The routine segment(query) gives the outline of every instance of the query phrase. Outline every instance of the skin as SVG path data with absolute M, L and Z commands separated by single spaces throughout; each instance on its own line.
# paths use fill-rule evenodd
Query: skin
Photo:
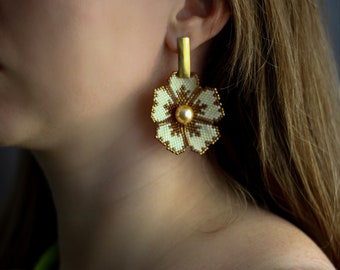
M 177 69 L 176 37 L 190 34 L 192 46 L 192 69 L 200 73 L 209 44 L 209 40 L 221 30 L 230 17 L 230 11 L 218 1 L 148 0 L 95 0 L 0 0 L 0 144 L 20 146 L 32 150 L 49 180 L 57 208 L 59 228 L 59 243 L 61 251 L 61 269 L 199 269 L 210 269 L 212 261 L 215 269 L 284 269 L 333 269 L 323 254 L 307 236 L 283 220 L 254 207 L 242 208 L 227 187 L 221 184 L 222 175 L 203 158 L 188 151 L 179 157 L 167 151 L 154 138 L 155 128 L 150 119 L 153 89 L 164 84 L 170 73 Z M 296 246 L 286 239 L 300 239 Z M 258 252 L 254 252 L 259 245 L 264 247 Z M 231 225 L 223 226 L 231 220 Z M 205 234 L 218 229 L 215 233 Z

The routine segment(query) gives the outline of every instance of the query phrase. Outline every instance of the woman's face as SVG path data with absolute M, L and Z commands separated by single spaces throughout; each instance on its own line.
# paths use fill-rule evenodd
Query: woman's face
M 106 115 L 118 113 L 129 97 L 145 88 L 152 78 L 159 54 L 162 49 L 169 17 L 170 1 L 147 0 L 0 0 L 0 144 L 5 145 L 17 144 L 32 147 L 39 147 L 51 143 L 64 133 L 69 132 L 87 122 L 94 121 Z

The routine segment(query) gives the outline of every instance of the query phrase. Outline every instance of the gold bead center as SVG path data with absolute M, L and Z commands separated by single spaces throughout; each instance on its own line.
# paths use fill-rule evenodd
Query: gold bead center
M 194 117 L 194 112 L 190 106 L 186 105 L 181 105 L 176 109 L 175 116 L 177 121 L 182 124 L 185 125 L 189 124 L 193 119 Z

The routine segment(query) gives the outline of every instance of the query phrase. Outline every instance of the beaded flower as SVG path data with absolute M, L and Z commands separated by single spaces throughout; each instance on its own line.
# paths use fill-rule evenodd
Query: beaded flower
M 183 153 L 188 145 L 194 151 L 201 155 L 205 153 L 210 145 L 215 143 L 219 139 L 220 135 L 218 127 L 212 125 L 224 116 L 224 112 L 220 102 L 220 98 L 215 88 L 200 88 L 198 76 L 194 74 L 189 78 L 182 78 L 178 77 L 176 71 L 169 77 L 168 85 L 157 88 L 154 92 L 154 101 L 151 114 L 151 118 L 157 126 L 156 138 L 166 146 L 168 150 L 176 154 Z

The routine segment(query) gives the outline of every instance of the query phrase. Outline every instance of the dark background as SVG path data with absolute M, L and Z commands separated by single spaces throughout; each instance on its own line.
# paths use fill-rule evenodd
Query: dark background
M 338 73 L 340 74 L 340 0 L 321 0 L 324 6 L 324 17 L 328 35 L 333 47 L 334 55 L 338 65 Z M 0 148 L 0 211 L 2 205 L 6 198 L 11 186 L 11 180 L 15 172 L 18 157 L 17 154 L 17 150 L 14 148 Z

